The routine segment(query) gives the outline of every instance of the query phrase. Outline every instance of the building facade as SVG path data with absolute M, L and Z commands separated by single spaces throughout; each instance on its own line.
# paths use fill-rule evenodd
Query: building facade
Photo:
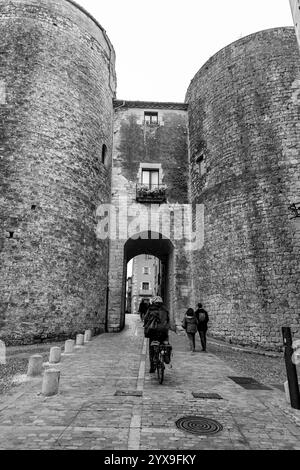
M 159 258 L 161 293 L 170 312 L 172 328 L 179 326 L 185 310 L 201 300 L 210 314 L 210 334 L 233 342 L 273 349 L 281 348 L 281 326 L 291 326 L 295 335 L 300 333 L 299 305 L 300 191 L 299 183 L 300 129 L 300 72 L 299 53 L 294 28 L 277 28 L 250 35 L 228 46 L 216 54 L 197 72 L 187 91 L 185 103 L 165 103 L 116 100 L 115 54 L 107 35 L 99 23 L 71 0 L 0 0 L 0 84 L 5 86 L 5 96 L 1 93 L 0 116 L 0 338 L 8 344 L 30 343 L 72 337 L 84 330 L 119 332 L 125 325 L 127 262 L 141 255 Z M 299 2 L 291 2 L 298 29 Z
M 144 255 L 139 255 L 133 259 L 132 274 L 132 294 L 131 313 L 138 313 L 139 306 L 142 299 L 146 299 L 150 300 L 153 296 L 160 295 L 161 291 L 160 286 L 160 279 L 161 275 L 160 271 L 161 267 L 161 263 L 158 258 L 148 254 Z
M 152 255 L 160 259 L 163 273 L 164 300 L 170 312 L 173 329 L 180 323 L 183 314 L 193 300 L 191 261 L 191 255 L 184 232 L 185 224 L 184 212 L 188 212 L 189 192 L 189 168 L 187 114 L 187 104 L 178 103 L 158 103 L 122 101 L 116 100 L 113 105 L 115 110 L 112 176 L 112 209 L 110 225 L 110 247 L 108 319 L 108 331 L 119 331 L 125 321 L 125 311 L 124 307 L 126 267 L 129 261 L 140 254 Z

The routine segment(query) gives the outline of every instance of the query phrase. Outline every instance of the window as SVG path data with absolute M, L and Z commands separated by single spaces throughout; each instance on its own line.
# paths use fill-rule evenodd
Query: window
M 204 155 L 202 152 L 196 159 L 196 163 L 197 163 L 199 167 L 200 175 L 202 175 L 206 173 L 206 168 L 204 159 Z
M 143 269 L 143 273 L 144 275 L 148 275 L 149 273 L 149 267 L 144 267 Z
M 158 113 L 156 112 L 144 112 L 144 120 L 145 124 L 152 125 L 158 125 Z
M 142 184 L 144 184 L 151 188 L 159 185 L 159 170 L 157 169 L 143 169 L 142 172 Z
M 104 144 L 103 143 L 102 150 L 102 163 L 105 164 L 106 164 L 107 150 L 107 146 Z
M 143 282 L 142 285 L 142 290 L 149 291 L 149 282 Z

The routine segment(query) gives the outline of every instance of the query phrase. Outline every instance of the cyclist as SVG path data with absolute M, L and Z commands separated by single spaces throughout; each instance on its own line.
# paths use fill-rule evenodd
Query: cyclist
M 147 335 L 149 339 L 149 345 L 150 373 L 155 373 L 154 352 L 151 346 L 152 341 L 158 341 L 162 343 L 168 344 L 170 324 L 169 312 L 164 305 L 161 297 L 158 296 L 153 298 L 146 314 L 144 318 L 144 328 L 148 328 Z

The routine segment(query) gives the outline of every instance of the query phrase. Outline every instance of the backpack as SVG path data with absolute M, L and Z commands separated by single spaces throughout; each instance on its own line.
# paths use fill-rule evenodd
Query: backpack
M 164 333 L 168 332 L 169 328 L 170 328 L 169 321 L 169 315 L 166 309 L 160 307 L 158 308 L 152 308 L 150 312 L 148 309 L 149 317 L 149 318 L 144 328 L 144 334 L 146 338 L 150 337 L 153 332 L 164 332 Z
M 204 311 L 200 311 L 199 314 L 199 322 L 204 322 L 206 319 L 206 315 L 205 315 Z
M 186 326 L 186 328 L 185 328 L 187 333 L 191 333 L 193 334 L 197 332 L 197 319 L 194 317 L 190 317 L 186 316 L 184 320 L 185 320 L 184 322 Z

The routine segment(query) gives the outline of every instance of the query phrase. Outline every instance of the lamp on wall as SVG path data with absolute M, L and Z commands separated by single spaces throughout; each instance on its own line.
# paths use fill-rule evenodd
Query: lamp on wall
M 292 212 L 293 216 L 290 218 L 293 219 L 300 217 L 300 202 L 297 203 L 294 203 L 290 205 L 288 209 Z

